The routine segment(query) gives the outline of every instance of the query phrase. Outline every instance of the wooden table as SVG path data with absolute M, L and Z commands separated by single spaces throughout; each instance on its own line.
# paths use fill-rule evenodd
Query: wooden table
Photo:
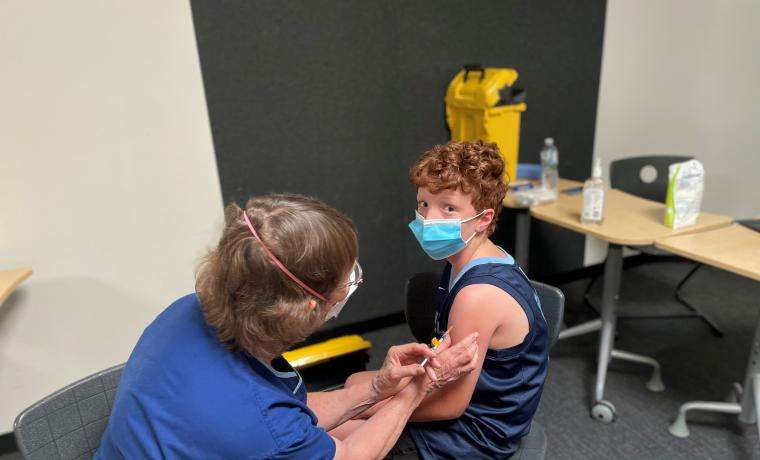
M 529 270 L 530 220 L 529 206 L 522 205 L 515 199 L 510 189 L 502 202 L 504 207 L 516 210 L 515 241 L 515 259 L 527 274 Z M 561 192 L 571 188 L 582 186 L 583 182 L 560 178 L 558 180 L 558 191 Z M 534 179 L 531 183 L 535 186 L 540 186 L 540 181 Z
M 531 207 L 531 213 L 534 217 L 577 232 L 593 236 L 602 240 L 619 245 L 640 246 L 653 245 L 656 240 L 680 234 L 700 232 L 729 225 L 732 221 L 731 217 L 702 212 L 696 225 L 676 230 L 666 227 L 663 222 L 665 211 L 665 204 L 637 197 L 615 189 L 607 190 L 604 213 L 605 218 L 601 225 L 590 225 L 582 224 L 580 219 L 583 199 L 581 195 L 560 195 L 555 202 Z
M 22 268 L 4 270 L 0 271 L 0 306 L 16 288 L 22 282 L 32 274 L 32 269 L 28 267 Z
M 655 246 L 681 256 L 756 280 L 760 282 L 760 233 L 741 225 L 736 224 L 711 231 L 661 239 L 655 241 Z
M 735 224 L 727 227 L 700 233 L 664 238 L 655 242 L 655 246 L 687 258 L 756 280 L 760 282 L 760 232 Z M 705 410 L 738 414 L 740 421 L 747 423 L 757 423 L 760 412 L 760 319 L 759 317 L 751 347 L 743 385 L 738 396 L 739 403 L 697 401 L 683 404 L 675 421 L 670 427 L 671 434 L 680 437 L 687 437 L 689 433 L 686 423 L 686 413 L 690 410 Z
M 622 273 L 623 246 L 651 246 L 657 240 L 673 236 L 705 231 L 728 226 L 732 221 L 730 217 L 707 213 L 701 214 L 696 225 L 678 230 L 672 230 L 663 224 L 665 204 L 640 198 L 614 189 L 607 190 L 604 212 L 605 216 L 602 225 L 586 225 L 581 223 L 582 195 L 560 194 L 555 202 L 532 207 L 530 212 L 533 217 L 585 235 L 591 235 L 610 244 L 604 268 L 604 280 L 602 297 L 601 318 L 566 329 L 561 332 L 559 338 L 564 339 L 601 330 L 598 353 L 598 364 L 594 396 L 591 413 L 595 419 L 608 423 L 615 419 L 615 406 L 604 398 L 605 383 L 609 361 L 613 358 L 645 364 L 653 366 L 653 373 L 646 387 L 653 391 L 662 391 L 664 387 L 660 374 L 659 364 L 654 358 L 614 349 L 614 338 L 617 316 L 616 307 Z

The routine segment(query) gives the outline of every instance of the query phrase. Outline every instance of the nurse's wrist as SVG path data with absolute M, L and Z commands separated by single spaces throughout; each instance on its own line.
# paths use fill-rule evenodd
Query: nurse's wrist
M 374 379 L 370 379 L 368 383 L 368 390 L 369 394 L 368 398 L 371 402 L 373 404 L 382 400 L 385 399 L 380 391 L 377 387 Z
M 420 376 L 416 377 L 403 389 L 399 392 L 397 396 L 409 400 L 414 403 L 415 406 L 419 405 L 426 396 L 434 389 L 433 382 L 425 374 Z

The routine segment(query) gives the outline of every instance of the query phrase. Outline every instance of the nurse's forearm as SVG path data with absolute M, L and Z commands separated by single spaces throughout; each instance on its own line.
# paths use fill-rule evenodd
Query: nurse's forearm
M 384 457 L 395 444 L 414 410 L 424 398 L 427 393 L 427 382 L 423 385 L 417 384 L 411 384 L 395 396 L 387 400 L 380 409 L 342 442 L 336 452 L 336 459 L 371 459 Z
M 318 419 L 318 425 L 328 431 L 366 410 L 378 401 L 378 396 L 368 381 L 366 384 L 352 386 L 342 389 L 326 392 L 311 392 L 307 394 L 307 405 L 314 412 Z

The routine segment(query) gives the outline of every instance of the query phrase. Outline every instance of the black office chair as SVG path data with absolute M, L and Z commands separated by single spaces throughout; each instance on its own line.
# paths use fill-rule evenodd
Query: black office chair
M 406 298 L 405 315 L 407 323 L 412 333 L 418 342 L 425 343 L 430 343 L 432 337 L 435 308 L 436 294 L 441 275 L 433 272 L 424 272 L 415 274 L 407 280 L 405 292 L 406 292 Z
M 738 223 L 757 232 L 760 232 L 760 219 L 746 219 L 748 220 L 743 220 L 735 221 Z
M 112 409 L 117 387 L 124 368 L 123 364 L 96 373 L 74 383 L 41 400 L 25 410 L 14 421 L 14 435 L 21 454 L 27 459 L 59 459 L 68 460 L 92 458 L 98 448 Z
M 670 164 L 692 160 L 692 156 L 642 156 L 616 160 L 610 163 L 610 186 L 630 194 L 653 201 L 665 203 L 669 178 L 669 168 Z M 683 298 L 681 292 L 683 287 L 703 265 L 698 262 L 678 284 L 674 291 L 675 299 L 691 311 L 684 314 L 662 316 L 658 315 L 637 316 L 625 315 L 619 315 L 619 318 L 636 319 L 671 318 L 701 318 L 710 328 L 713 334 L 717 336 L 722 336 L 723 332 L 713 320 Z M 639 246 L 630 248 L 655 257 L 675 257 L 671 253 L 659 249 L 653 246 Z M 592 305 L 588 295 L 600 275 L 596 275 L 587 287 L 584 297 L 587 303 Z
M 435 296 L 437 291 L 440 275 L 432 272 L 414 274 L 407 282 L 406 289 L 407 302 L 405 309 L 406 319 L 412 333 L 419 342 L 429 343 L 432 335 L 432 327 L 435 310 Z M 558 337 L 563 319 L 565 298 L 563 292 L 555 287 L 534 281 L 533 284 L 536 289 L 549 330 L 550 338 L 550 349 L 554 344 Z M 544 460 L 547 448 L 547 437 L 544 429 L 538 422 L 533 421 L 528 434 L 522 439 L 520 447 L 512 457 L 517 460 Z

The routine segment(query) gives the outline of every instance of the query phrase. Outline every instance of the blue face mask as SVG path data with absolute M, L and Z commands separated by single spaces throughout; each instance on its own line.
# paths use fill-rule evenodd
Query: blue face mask
M 454 219 L 431 219 L 425 220 L 417 211 L 415 220 L 409 223 L 409 227 L 424 251 L 434 260 L 442 260 L 461 251 L 474 237 L 477 232 L 475 233 L 466 241 L 462 239 L 461 228 L 461 224 L 477 218 L 485 212 L 485 210 L 480 213 L 466 220 Z

